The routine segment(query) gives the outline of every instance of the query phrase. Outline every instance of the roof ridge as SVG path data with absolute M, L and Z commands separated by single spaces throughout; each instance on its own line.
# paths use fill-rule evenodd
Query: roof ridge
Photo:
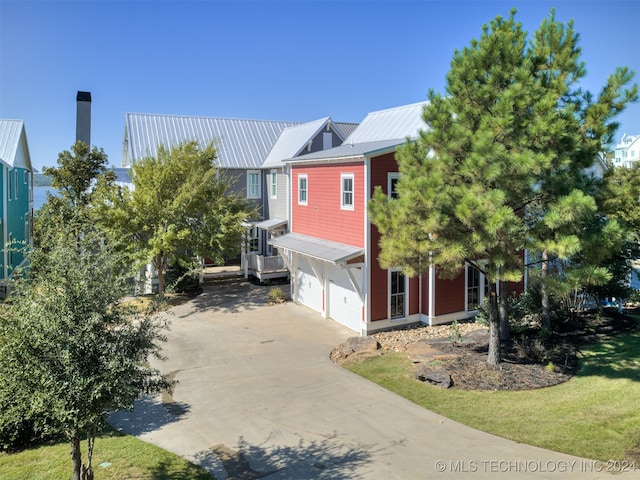
M 232 117 L 221 117 L 197 115 L 171 114 L 156 114 L 152 113 L 130 112 L 125 112 L 125 116 L 134 115 L 150 117 L 163 117 L 186 118 L 199 119 L 222 120 L 254 122 L 271 123 L 290 123 L 298 125 L 309 122 L 304 122 L 285 120 L 277 120 L 255 119 Z
M 419 105 L 429 104 L 427 103 L 429 103 L 428 99 L 423 101 L 416 102 L 409 104 L 401 105 L 399 106 L 382 109 L 369 112 L 367 115 L 369 115 L 388 112 L 391 111 L 395 111 L 409 108 L 413 108 Z

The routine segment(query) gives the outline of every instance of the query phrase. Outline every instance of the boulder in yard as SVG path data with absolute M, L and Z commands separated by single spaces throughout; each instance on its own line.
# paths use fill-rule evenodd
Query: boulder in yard
M 333 351 L 331 355 L 332 360 L 336 363 L 339 364 L 343 363 L 347 358 L 377 354 L 378 349 L 380 349 L 380 345 L 374 337 L 350 337 L 343 343 L 337 346 Z
M 415 366 L 414 377 L 419 380 L 441 388 L 449 388 L 452 384 L 452 379 L 448 372 L 443 368 L 439 366 L 424 364 L 420 364 Z

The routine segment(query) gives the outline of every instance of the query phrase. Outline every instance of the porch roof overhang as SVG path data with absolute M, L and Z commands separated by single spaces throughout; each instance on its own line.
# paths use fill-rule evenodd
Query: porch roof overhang
M 270 219 L 258 222 L 253 224 L 253 226 L 266 230 L 272 230 L 284 226 L 289 222 L 285 219 L 279 219 Z
M 290 233 L 271 239 L 268 243 L 277 248 L 291 251 L 308 257 L 335 264 L 342 264 L 347 262 L 364 254 L 364 249 L 362 248 L 308 236 L 296 233 Z

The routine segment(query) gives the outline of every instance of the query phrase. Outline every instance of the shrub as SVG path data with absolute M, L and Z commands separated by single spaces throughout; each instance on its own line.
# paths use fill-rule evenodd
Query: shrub
M 198 273 L 176 262 L 176 263 L 167 269 L 165 278 L 167 291 L 177 293 L 188 293 L 197 290 L 199 286 L 199 277 Z
M 283 303 L 286 301 L 286 297 L 284 292 L 280 287 L 276 286 L 274 286 L 269 290 L 268 295 L 268 302 L 274 304 Z

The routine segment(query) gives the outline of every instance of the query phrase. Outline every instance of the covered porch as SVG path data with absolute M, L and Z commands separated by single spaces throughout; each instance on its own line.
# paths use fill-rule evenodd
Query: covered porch
M 246 223 L 246 230 L 241 259 L 241 269 L 246 279 L 251 275 L 262 281 L 270 279 L 287 277 L 289 272 L 282 258 L 279 254 L 276 248 L 269 244 L 270 240 L 286 233 L 287 224 L 287 220 L 279 219 L 271 219 L 263 221 Z

